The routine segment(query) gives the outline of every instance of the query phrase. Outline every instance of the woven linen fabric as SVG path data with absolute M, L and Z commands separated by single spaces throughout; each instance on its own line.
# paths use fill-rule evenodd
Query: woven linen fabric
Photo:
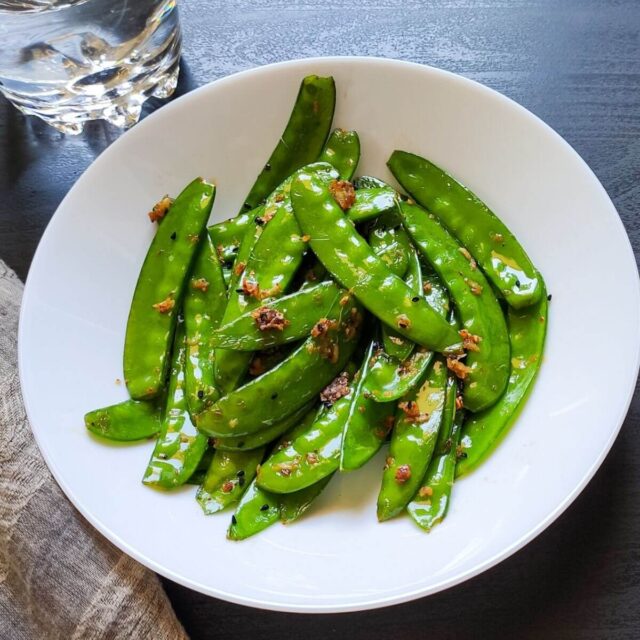
M 18 316 L 23 286 L 15 274 L 0 260 L 0 636 L 3 640 L 42 639 L 130 639 L 179 640 L 187 638 L 156 575 L 120 551 L 93 529 L 66 499 L 44 463 L 30 429 L 22 400 L 17 367 L 17 338 Z

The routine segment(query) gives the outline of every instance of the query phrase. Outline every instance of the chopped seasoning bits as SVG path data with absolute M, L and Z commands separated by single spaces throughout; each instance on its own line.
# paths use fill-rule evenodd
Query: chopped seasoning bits
M 396 317 L 397 326 L 402 329 L 408 329 L 411 327 L 411 323 L 409 319 L 406 315 L 402 314 L 401 314 Z
M 160 313 L 167 313 L 171 311 L 175 306 L 175 300 L 170 296 L 164 300 L 158 303 L 152 305 L 154 309 Z
M 352 207 L 356 200 L 356 193 L 352 183 L 346 180 L 333 180 L 329 187 L 329 190 L 331 194 L 343 211 Z
M 197 278 L 199 279 L 192 280 L 192 287 L 197 290 L 204 292 L 208 290 L 209 286 L 209 282 L 204 278 Z
M 477 264 L 473 257 L 471 255 L 469 251 L 464 247 L 460 247 L 459 250 L 462 255 L 468 260 L 472 269 L 476 269 L 477 268 Z
M 154 205 L 152 209 L 148 214 L 149 219 L 153 222 L 156 222 L 162 219 L 167 213 L 174 201 L 166 194 L 161 200 Z
M 233 481 L 227 481 L 222 484 L 221 489 L 223 493 L 229 493 L 233 490 L 235 485 L 234 485 Z
M 269 510 L 269 506 L 268 504 L 264 504 L 260 507 L 260 511 L 264 511 L 262 512 Z
M 477 296 L 481 295 L 483 290 L 483 288 L 480 284 L 473 280 L 466 278 L 464 280 L 473 294 Z
M 458 412 L 464 408 L 463 398 L 461 394 L 457 394 L 456 396 L 455 403 L 455 407 Z
M 472 334 L 466 329 L 459 330 L 459 334 L 463 340 L 463 345 L 464 349 L 477 352 L 480 351 L 480 347 L 478 346 L 482 339 L 480 336 Z
M 448 369 L 454 373 L 459 379 L 464 380 L 471 371 L 471 367 L 467 366 L 457 358 L 447 357 L 447 365 Z
M 431 283 L 427 282 L 424 282 L 423 286 L 423 290 L 425 294 L 429 294 L 432 290 L 432 286 Z
M 335 403 L 340 398 L 345 396 L 350 392 L 349 381 L 349 376 L 347 372 L 343 370 L 320 394 L 320 399 L 325 405 L 329 406 Z
M 264 331 L 272 330 L 281 331 L 291 323 L 285 318 L 282 312 L 276 310 L 268 307 L 260 307 L 252 312 L 252 316 L 255 320 L 259 330 Z
M 417 402 L 413 401 L 407 401 L 398 403 L 398 408 L 405 414 L 404 417 L 405 421 L 409 423 L 414 423 L 418 424 L 426 421 L 429 417 L 428 413 L 421 412 Z
M 428 486 L 424 486 L 420 488 L 418 493 L 421 498 L 428 498 L 432 496 L 433 494 L 433 489 Z
M 233 271 L 236 276 L 241 276 L 244 271 L 247 265 L 243 262 L 238 262 L 234 267 Z
M 403 464 L 405 465 L 400 465 L 397 469 L 395 473 L 395 479 L 399 484 L 403 484 L 408 481 L 411 477 L 411 469 L 409 464 Z

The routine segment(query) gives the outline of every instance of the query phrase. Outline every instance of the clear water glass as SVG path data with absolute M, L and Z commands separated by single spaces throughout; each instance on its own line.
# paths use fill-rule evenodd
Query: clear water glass
M 138 121 L 144 101 L 151 96 L 166 98 L 175 90 L 178 75 L 181 38 L 176 0 L 0 0 L 0 91 L 22 112 L 37 116 L 64 133 L 78 134 L 88 120 L 104 119 L 120 127 L 127 127 Z

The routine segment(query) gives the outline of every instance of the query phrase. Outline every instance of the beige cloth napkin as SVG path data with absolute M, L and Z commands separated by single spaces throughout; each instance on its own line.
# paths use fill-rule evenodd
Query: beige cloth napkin
M 91 527 L 67 500 L 47 469 L 31 433 L 22 400 L 17 369 L 17 338 L 18 316 L 23 287 L 17 276 L 0 260 L 0 636 L 3 640 L 47 638 L 82 639 L 130 639 L 179 640 L 187 638 L 156 575 L 122 553 Z

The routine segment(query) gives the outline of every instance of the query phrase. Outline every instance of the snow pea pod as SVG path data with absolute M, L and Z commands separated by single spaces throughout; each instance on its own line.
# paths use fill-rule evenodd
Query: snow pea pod
M 256 217 L 260 215 L 260 206 L 253 210 L 208 227 L 208 233 L 214 245 L 217 255 L 221 262 L 228 265 L 232 264 L 236 257 L 238 250 L 247 230 L 252 227 Z
M 355 172 L 360 156 L 360 142 L 359 137 L 356 131 L 348 131 L 341 129 L 335 129 L 329 137 L 323 150 L 317 160 L 321 162 L 326 162 L 335 167 L 339 174 L 340 179 L 346 180 L 350 180 Z
M 407 506 L 407 510 L 412 519 L 422 528 L 428 531 L 445 518 L 449 508 L 454 480 L 460 435 L 464 418 L 464 411 L 456 413 L 449 439 L 448 451 L 434 457 L 417 493 Z
M 505 389 L 509 375 L 510 346 L 504 315 L 490 285 L 481 273 L 465 255 L 465 251 L 435 218 L 416 205 L 400 202 L 398 208 L 408 232 L 419 250 L 434 268 L 449 291 L 464 329 L 468 335 L 464 343 L 469 349 L 465 364 L 457 362 L 457 369 L 464 380 L 464 406 L 474 412 L 487 408 L 496 402 Z
M 347 210 L 347 215 L 354 223 L 359 224 L 370 220 L 390 211 L 395 205 L 395 200 L 397 193 L 392 188 L 386 186 L 382 187 L 375 187 L 357 190 L 355 203 Z
M 154 448 L 143 479 L 144 484 L 162 487 L 167 489 L 176 487 L 185 483 L 193 473 L 201 459 L 208 445 L 207 437 L 199 433 L 191 422 L 185 390 L 185 368 L 186 352 L 184 323 L 179 322 L 176 329 L 167 398 L 162 429 Z
M 462 432 L 462 445 L 465 457 L 459 461 L 456 471 L 457 476 L 464 475 L 481 464 L 497 446 L 515 420 L 533 386 L 542 362 L 548 319 L 548 304 L 543 282 L 543 294 L 537 305 L 521 310 L 509 309 L 507 317 L 511 347 L 511 370 L 506 392 L 495 405 L 487 410 L 469 417 L 465 423 Z
M 398 222 L 398 226 L 393 226 L 393 222 L 397 220 L 397 216 L 390 218 L 384 215 L 378 222 L 369 234 L 368 240 L 372 250 L 385 264 L 395 275 L 402 278 L 406 274 L 409 264 L 411 253 L 411 242 L 406 232 Z
M 226 291 L 221 268 L 213 243 L 208 235 L 201 240 L 201 247 L 194 263 L 183 305 L 187 350 L 185 372 L 185 390 L 191 415 L 195 415 L 217 399 L 219 395 L 215 385 L 214 351 L 211 342 L 211 337 L 219 323 L 227 301 Z
M 378 498 L 377 516 L 381 522 L 399 514 L 413 497 L 427 469 L 433 454 L 442 420 L 445 404 L 447 380 L 446 366 L 439 357 L 434 363 L 423 384 L 400 403 L 390 443 L 389 453 L 383 474 L 382 484 Z
M 85 413 L 84 419 L 86 428 L 96 435 L 110 440 L 123 441 L 134 441 L 154 437 L 161 429 L 163 403 L 156 400 L 152 401 L 140 401 L 128 399 L 122 402 Z
M 429 306 L 422 297 L 413 302 L 414 296 L 410 288 L 377 257 L 365 240 L 357 233 L 352 222 L 346 218 L 327 187 L 314 176 L 302 169 L 292 184 L 291 195 L 294 212 L 303 232 L 309 236 L 312 250 L 336 280 L 353 293 L 367 309 L 385 323 L 397 329 L 404 335 L 414 341 L 437 351 L 457 351 L 461 349 L 460 338 L 450 325 Z
M 141 269 L 135 289 L 127 322 L 124 351 L 124 377 L 130 396 L 135 399 L 149 399 L 159 395 L 164 386 L 170 357 L 170 349 L 189 271 L 214 201 L 215 186 L 199 178 L 189 184 L 180 194 L 173 203 L 154 236 Z
M 279 496 L 262 490 L 257 485 L 255 479 L 253 479 L 241 499 L 231 520 L 231 524 L 228 529 L 227 536 L 230 540 L 243 540 L 257 533 L 278 522 L 280 513 Z
M 186 484 L 197 485 L 201 485 L 205 477 L 214 455 L 215 451 L 210 445 L 205 451 L 193 473 L 186 482 Z
M 398 181 L 417 202 L 435 214 L 469 251 L 478 262 L 489 280 L 504 297 L 510 307 L 522 308 L 538 302 L 542 293 L 542 281 L 537 271 L 523 248 L 508 228 L 476 195 L 430 161 L 413 154 L 402 151 L 394 151 L 387 164 Z
M 335 85 L 333 77 L 322 77 L 310 75 L 303 79 L 289 120 L 272 154 L 245 199 L 243 210 L 253 209 L 264 201 L 282 181 L 299 168 L 316 160 L 322 151 L 330 131 L 335 107 Z
M 219 328 L 211 334 L 211 345 L 219 348 L 241 350 L 259 350 L 291 342 L 307 336 L 320 318 L 324 317 L 339 298 L 346 294 L 346 291 L 340 288 L 332 281 L 325 281 L 262 305 L 257 309 L 245 313 Z
M 310 507 L 313 502 L 324 490 L 330 481 L 334 474 L 330 474 L 317 482 L 307 487 L 296 492 L 284 494 L 280 494 L 279 498 L 280 506 L 279 512 L 280 520 L 283 524 L 289 524 L 300 518 Z
M 264 455 L 264 448 L 250 451 L 222 451 L 216 450 L 204 480 L 196 495 L 196 499 L 207 516 L 221 511 L 230 505 L 240 500 L 245 490 L 255 477 L 256 471 Z
M 371 176 L 361 176 L 354 179 L 353 182 L 355 189 L 360 190 L 378 188 L 390 188 L 386 183 L 378 178 Z
M 318 323 L 309 338 L 280 364 L 249 383 L 221 398 L 213 405 L 197 416 L 197 427 L 208 435 L 223 437 L 254 433 L 270 426 L 284 418 L 309 401 L 344 367 L 356 345 L 362 318 L 361 309 L 351 297 L 344 306 L 338 302 L 327 316 Z

